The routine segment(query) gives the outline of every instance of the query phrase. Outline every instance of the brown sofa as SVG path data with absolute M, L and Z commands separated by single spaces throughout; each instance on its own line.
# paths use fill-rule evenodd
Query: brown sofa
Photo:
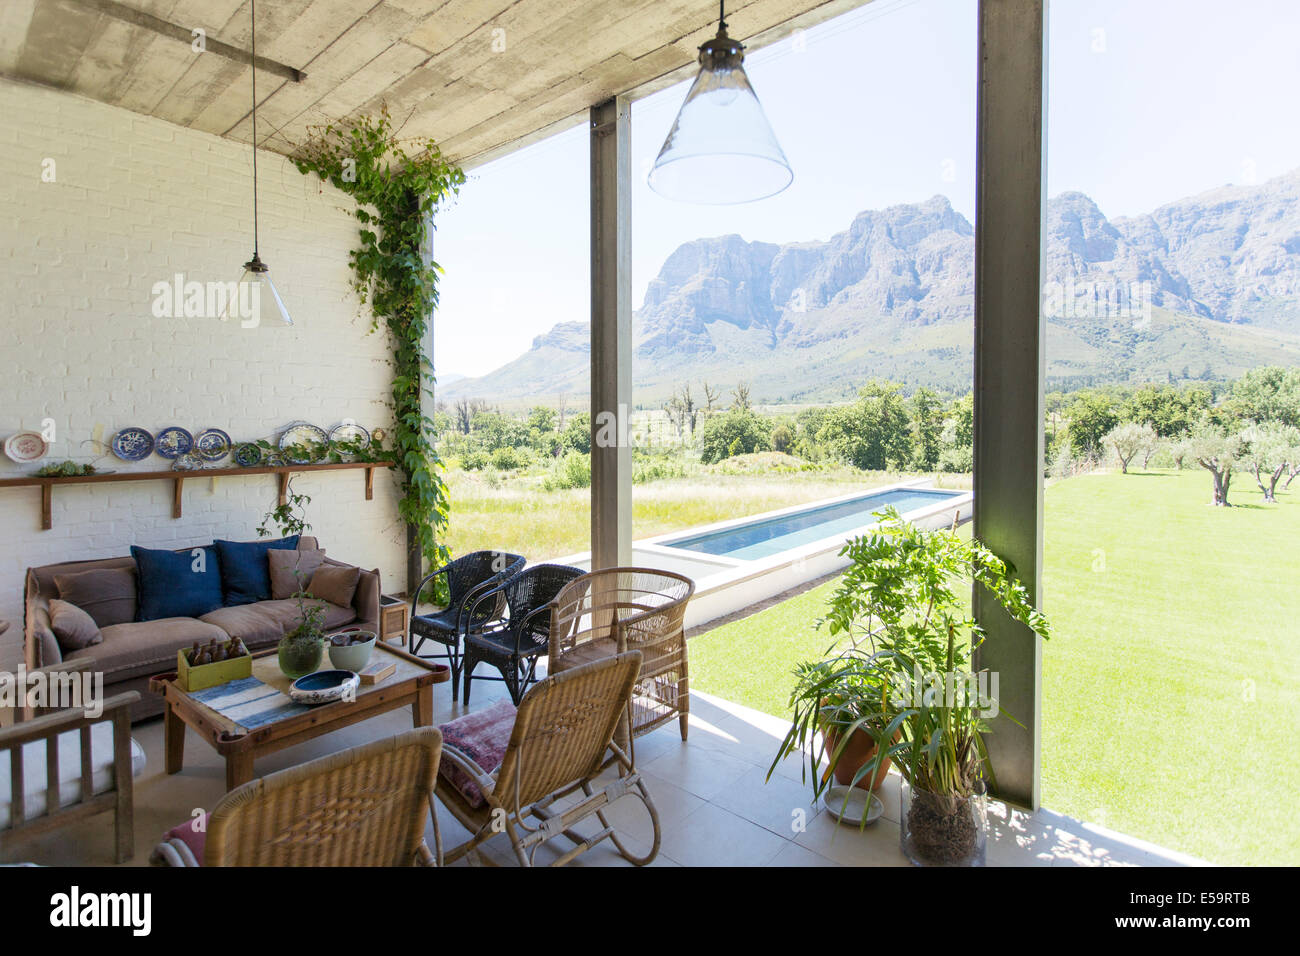
M 135 568 L 135 560 L 129 556 L 95 560 L 68 562 L 27 569 L 25 589 L 25 664 L 30 669 L 72 660 L 91 659 L 95 670 L 104 671 L 104 694 L 116 694 L 131 690 L 140 692 L 140 699 L 132 708 L 132 721 L 162 713 L 162 698 L 148 691 L 149 677 L 176 669 L 177 651 L 193 644 L 238 637 L 254 652 L 275 646 L 286 631 L 298 623 L 298 609 L 296 600 L 274 600 L 219 608 L 198 618 L 175 617 L 110 625 L 102 628 L 103 641 L 64 655 L 50 627 L 49 601 L 58 596 L 54 575 L 104 568 Z M 379 632 L 380 572 L 361 570 L 352 606 L 345 607 L 324 602 L 326 631 L 331 632 L 347 626 L 358 626 Z M 317 538 L 303 535 L 298 546 L 303 550 L 318 548 Z M 327 557 L 324 563 L 343 567 L 348 565 Z

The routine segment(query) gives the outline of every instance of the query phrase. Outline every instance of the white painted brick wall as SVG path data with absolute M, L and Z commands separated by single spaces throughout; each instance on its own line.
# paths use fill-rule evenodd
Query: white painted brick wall
M 358 228 L 348 199 L 269 152 L 259 154 L 261 250 L 296 325 L 245 329 L 213 319 L 153 317 L 152 286 L 181 272 L 190 280 L 234 282 L 252 250 L 250 148 L 79 97 L 0 80 L 0 231 L 0 438 L 54 419 L 57 439 L 48 460 L 97 458 L 89 442 L 98 427 L 106 437 L 125 426 L 223 428 L 237 441 L 271 436 L 287 422 L 301 418 L 327 428 L 348 416 L 369 427 L 388 424 L 389 344 L 383 333 L 368 334 L 369 321 L 350 289 L 347 258 Z M 178 547 L 223 537 L 246 541 L 277 498 L 274 475 L 186 481 L 183 519 L 172 520 L 170 481 L 58 487 L 54 491 L 52 531 L 40 530 L 39 488 L 0 489 L 0 615 L 14 624 L 0 642 L 21 641 L 23 571 L 30 565 L 124 554 L 130 545 Z M 397 483 L 388 470 L 375 473 L 375 500 L 365 501 L 363 471 L 300 475 L 293 488 L 312 497 L 308 520 L 331 556 L 381 570 L 386 591 L 404 588 L 404 532 L 396 511 Z M 169 464 L 158 456 L 130 465 L 109 455 L 97 464 L 120 470 L 161 470 Z M 0 456 L 0 478 L 34 471 Z M 56 183 L 41 182 L 42 159 L 56 160 Z

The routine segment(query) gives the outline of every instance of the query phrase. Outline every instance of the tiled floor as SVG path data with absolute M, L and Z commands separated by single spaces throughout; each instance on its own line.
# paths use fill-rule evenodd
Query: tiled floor
M 883 788 L 884 817 L 863 831 L 839 824 L 824 811 L 809 805 L 809 788 L 800 782 L 800 767 L 790 759 L 767 780 L 769 765 L 787 725 L 781 720 L 698 692 L 693 696 L 689 742 L 681 742 L 676 721 L 636 741 L 636 760 L 646 779 L 661 819 L 662 847 L 654 865 L 805 866 L 906 866 L 899 844 L 898 778 L 893 774 Z M 1046 811 L 1028 815 L 992 803 L 988 865 L 1194 865 L 1199 861 Z M 199 808 L 210 808 L 224 793 L 224 767 L 213 751 L 191 732 L 187 738 L 185 770 L 175 776 L 164 775 L 162 721 L 138 724 L 133 734 L 147 752 L 148 765 L 135 784 L 135 865 L 144 865 L 160 834 Z M 0 853 L 0 863 L 25 860 L 54 865 L 102 865 L 111 862 L 112 816 L 104 814 L 58 833 L 33 839 Z M 403 709 L 270 756 L 256 765 L 257 773 L 269 772 L 411 727 L 411 714 Z M 627 798 L 610 809 L 611 822 L 636 848 L 649 845 L 649 819 L 639 801 Z M 518 865 L 503 835 L 485 843 L 480 863 Z M 577 860 L 578 865 L 627 865 L 607 840 Z M 449 685 L 435 686 L 435 720 L 442 723 L 464 711 L 451 703 Z M 505 694 L 501 684 L 475 682 L 473 710 Z M 453 819 L 441 813 L 444 843 L 450 847 L 466 836 Z M 539 864 L 554 856 L 546 847 L 537 856 Z

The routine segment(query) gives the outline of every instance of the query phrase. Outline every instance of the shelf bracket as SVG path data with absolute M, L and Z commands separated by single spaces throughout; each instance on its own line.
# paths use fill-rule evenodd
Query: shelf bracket
M 181 475 L 174 478 L 172 515 L 173 519 L 178 519 L 182 517 L 182 494 L 184 479 Z
M 365 470 L 365 500 L 373 500 L 373 487 L 374 467 L 367 467 Z
M 278 503 L 281 507 L 287 504 L 288 494 L 288 488 L 291 476 L 290 472 L 286 470 L 278 473 L 279 483 Z
M 52 530 L 52 483 L 48 482 L 41 483 L 42 507 L 42 530 Z

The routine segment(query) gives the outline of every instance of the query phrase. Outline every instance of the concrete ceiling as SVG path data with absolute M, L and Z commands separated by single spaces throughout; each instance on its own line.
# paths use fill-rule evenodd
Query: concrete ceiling
M 404 136 L 435 138 L 447 155 L 469 166 L 577 121 L 590 106 L 615 94 L 651 92 L 692 74 L 697 46 L 716 29 L 717 3 L 709 0 L 264 0 L 258 7 L 258 55 L 307 74 L 299 83 L 270 66 L 258 69 L 259 142 L 275 152 L 290 153 L 311 126 L 373 111 L 386 101 Z M 249 0 L 4 0 L 0 5 L 0 74 L 66 90 L 184 126 L 245 142 L 250 140 L 251 65 L 217 52 L 194 53 L 184 36 L 196 27 L 237 54 L 250 46 Z M 731 34 L 759 47 L 870 1 L 866 0 L 731 0 L 726 14 Z M 159 32 L 162 22 L 173 25 L 174 36 Z

